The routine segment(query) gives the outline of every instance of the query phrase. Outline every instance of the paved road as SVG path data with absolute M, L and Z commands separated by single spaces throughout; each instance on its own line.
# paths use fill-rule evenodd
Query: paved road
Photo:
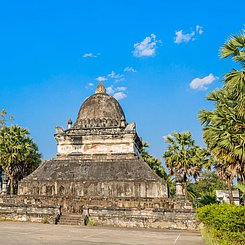
M 99 227 L 87 227 L 77 226 L 55 225 L 21 222 L 0 222 L 0 244 L 9 245 L 25 245 L 32 244 L 30 245 L 42 244 L 61 245 L 65 244 L 74 245 L 148 245 L 168 245 L 172 244 L 181 245 L 204 245 L 201 237 L 199 233 L 195 232 L 178 231 L 158 230 L 134 229 Z

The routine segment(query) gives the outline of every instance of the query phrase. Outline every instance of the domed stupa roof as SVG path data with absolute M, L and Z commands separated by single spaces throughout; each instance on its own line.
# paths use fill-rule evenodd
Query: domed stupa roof
M 85 101 L 82 105 L 79 112 L 74 128 L 80 129 L 91 128 L 104 128 L 125 127 L 126 125 L 126 121 L 124 113 L 120 105 L 116 99 L 106 93 L 106 89 L 101 81 L 96 89 L 94 94 L 87 99 Z

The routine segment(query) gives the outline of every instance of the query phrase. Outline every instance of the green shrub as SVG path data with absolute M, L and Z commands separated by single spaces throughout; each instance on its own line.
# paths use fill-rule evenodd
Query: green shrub
M 199 207 L 200 207 L 211 204 L 219 203 L 219 202 L 216 197 L 215 195 L 210 195 L 208 194 L 203 196 L 199 199 L 201 200 L 198 200 Z
M 201 234 L 205 242 L 205 244 L 210 245 L 220 245 L 220 241 L 219 243 L 214 237 L 213 235 L 210 231 L 209 232 L 207 228 L 202 228 L 201 230 Z
M 0 222 L 3 221 L 7 221 L 9 220 L 5 217 L 0 217 Z
M 50 223 L 48 218 L 47 217 L 43 217 L 45 218 L 42 218 L 41 223 L 45 224 L 49 224 Z
M 214 204 L 212 205 L 208 205 L 197 209 L 197 215 L 199 219 L 203 222 L 205 226 L 207 231 L 211 233 L 214 238 L 222 244 L 245 244 L 245 206 L 240 206 L 225 204 Z
M 87 226 L 96 226 L 96 222 L 93 220 L 89 219 L 88 224 L 87 222 Z

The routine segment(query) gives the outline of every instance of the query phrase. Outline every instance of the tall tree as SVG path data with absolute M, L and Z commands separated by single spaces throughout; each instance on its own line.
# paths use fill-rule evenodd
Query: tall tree
M 156 158 L 150 154 L 147 150 L 148 147 L 149 149 L 149 145 L 148 143 L 144 141 L 143 143 L 143 147 L 141 152 L 140 155 L 142 158 L 157 175 L 161 178 L 165 180 L 167 185 L 168 191 L 168 196 L 170 197 L 174 197 L 175 195 L 175 188 L 174 183 L 172 179 L 171 175 L 167 174 L 164 168 L 160 159 Z
M 226 180 L 228 187 L 230 201 L 233 202 L 232 189 L 232 182 L 235 177 L 244 182 L 245 178 L 245 33 L 244 31 L 239 35 L 233 35 L 222 47 L 220 51 L 221 58 L 231 57 L 233 61 L 234 61 L 241 65 L 241 70 L 234 69 L 229 73 L 225 75 L 223 80 L 224 86 L 220 89 L 215 90 L 208 95 L 207 99 L 216 103 L 213 111 L 203 110 L 198 115 L 200 120 L 204 127 L 203 130 L 203 138 L 215 160 L 215 164 L 214 165 L 220 175 Z
M 185 199 L 187 202 L 188 198 L 187 181 L 190 176 L 196 178 L 199 174 L 203 165 L 206 160 L 206 153 L 205 149 L 195 145 L 195 141 L 191 139 L 191 132 L 184 132 L 180 133 L 178 132 L 174 132 L 164 140 L 168 145 L 167 151 L 164 152 L 163 157 L 165 159 L 165 163 L 171 175 L 174 175 L 178 182 L 183 183 L 185 196 Z
M 38 152 L 38 149 L 36 145 L 33 141 L 29 136 L 29 131 L 18 126 L 14 125 L 9 127 L 4 127 L 0 129 L 0 164 L 6 174 L 10 180 L 10 194 L 13 194 L 14 190 L 14 182 L 20 179 L 29 174 L 40 164 L 41 160 L 41 156 Z
M 143 142 L 143 148 L 141 152 L 141 156 L 142 158 L 150 167 L 158 176 L 166 180 L 167 179 L 167 175 L 165 170 L 160 159 L 154 157 L 145 149 L 149 148 L 149 144 L 147 142 Z

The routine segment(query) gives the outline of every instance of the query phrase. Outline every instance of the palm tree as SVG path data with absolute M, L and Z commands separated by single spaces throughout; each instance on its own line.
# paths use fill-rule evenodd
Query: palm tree
M 12 195 L 14 191 L 14 183 L 16 179 L 19 179 L 30 173 L 33 168 L 37 167 L 41 161 L 41 156 L 38 152 L 37 153 L 38 149 L 35 143 L 29 137 L 29 131 L 14 125 L 9 127 L 4 127 L 0 129 L 0 164 L 6 174 L 10 180 L 10 194 Z
M 245 126 L 244 122 L 245 118 L 245 28 L 240 35 L 232 35 L 228 40 L 222 47 L 220 50 L 220 58 L 226 58 L 231 57 L 233 61 L 237 63 L 241 66 L 241 70 L 234 69 L 229 73 L 224 76 L 224 85 L 223 90 L 227 91 L 230 99 L 233 103 L 233 106 L 232 106 L 237 114 L 237 116 L 241 121 L 239 125 L 244 132 Z M 244 155 L 244 148 L 243 153 Z
M 220 53 L 220 57 L 223 59 L 230 57 L 231 57 L 233 61 L 234 61 L 240 65 L 242 69 L 241 71 L 234 69 L 229 73 L 224 76 L 224 83 L 225 81 L 224 88 L 228 90 L 229 90 L 229 92 L 234 98 L 234 100 L 239 101 L 237 102 L 244 106 L 245 96 L 244 98 L 245 88 L 245 28 L 240 35 L 232 35 L 222 47 L 221 46 Z M 242 113 L 243 119 L 244 117 L 245 107 L 242 107 L 240 112 Z
M 209 150 L 214 157 L 216 163 L 214 165 L 219 173 L 226 181 L 228 185 L 228 189 L 231 203 L 233 199 L 231 190 L 231 186 L 234 178 L 238 177 L 241 181 L 245 181 L 245 98 L 245 31 L 239 35 L 233 35 L 223 46 L 220 51 L 221 58 L 232 57 L 233 60 L 241 65 L 242 69 L 241 71 L 234 69 L 229 73 L 224 76 L 224 84 L 223 88 L 215 90 L 208 95 L 207 99 L 216 103 L 214 111 L 202 110 L 198 116 L 204 127 L 203 130 L 203 136 L 204 140 L 207 145 Z
M 196 178 L 199 174 L 206 158 L 205 150 L 195 145 L 195 141 L 191 139 L 191 132 L 185 132 L 181 133 L 175 132 L 165 138 L 165 142 L 169 144 L 168 149 L 163 155 L 164 160 L 165 158 L 165 163 L 171 175 L 174 175 L 176 179 L 176 182 L 182 182 L 184 186 L 184 191 L 186 203 L 188 199 L 187 181 L 190 176 Z
M 203 136 L 204 140 L 207 145 L 208 149 L 214 157 L 214 166 L 220 176 L 227 182 L 229 195 L 231 203 L 233 201 L 232 192 L 232 183 L 234 178 L 238 177 L 242 180 L 244 180 L 244 151 L 245 147 L 244 142 L 245 137 L 244 122 L 238 114 L 232 104 L 234 104 L 228 96 L 226 91 L 215 91 L 209 95 L 208 99 L 216 102 L 216 106 L 213 112 L 202 110 L 198 115 L 201 122 L 204 126 L 203 131 Z
M 244 207 L 245 205 L 245 183 L 243 182 L 244 183 L 239 183 L 238 182 L 237 187 L 240 191 L 241 195 L 241 197 L 240 197 L 243 202 Z

